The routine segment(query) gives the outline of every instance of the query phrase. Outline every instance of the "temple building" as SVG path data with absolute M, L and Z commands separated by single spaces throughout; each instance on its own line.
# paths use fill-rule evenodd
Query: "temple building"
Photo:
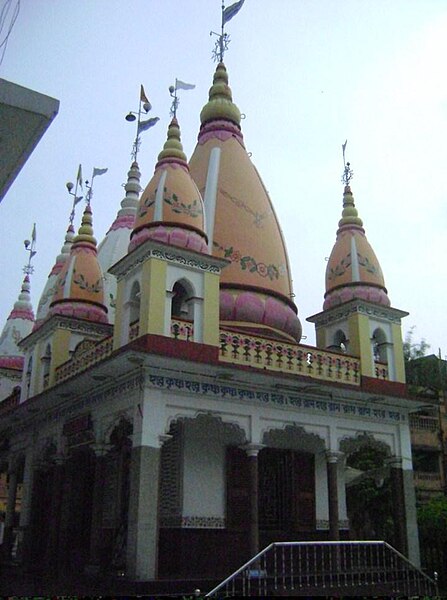
M 308 318 L 316 327 L 317 346 L 301 344 L 302 333 L 285 242 L 271 199 L 245 147 L 240 112 L 233 100 L 226 67 L 220 61 L 201 114 L 197 145 L 188 163 L 181 141 L 181 116 L 172 118 L 151 179 L 142 179 L 137 161 L 132 162 L 117 218 L 99 247 L 94 235 L 94 206 L 86 205 L 79 228 L 60 232 L 62 245 L 33 321 L 27 278 L 1 337 L 0 468 L 8 477 L 4 551 L 18 562 L 40 570 L 122 570 L 130 579 L 225 577 L 273 540 L 348 540 L 357 535 L 346 496 L 356 474 L 351 460 L 366 448 L 381 457 L 378 468 L 390 485 L 392 504 L 390 543 L 418 566 L 419 558 L 409 421 L 415 403 L 407 396 L 400 321 L 407 313 L 392 306 L 380 265 L 367 237 L 347 178 L 335 242 L 327 240 L 326 290 L 321 311 Z

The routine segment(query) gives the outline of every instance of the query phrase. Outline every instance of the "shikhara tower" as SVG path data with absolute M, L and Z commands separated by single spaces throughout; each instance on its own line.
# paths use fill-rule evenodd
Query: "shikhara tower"
M 23 356 L 21 401 L 15 396 L 1 405 L 2 467 L 12 473 L 6 520 L 6 553 L 13 548 L 15 498 L 19 483 L 23 484 L 16 559 L 44 573 L 54 568 L 91 572 L 106 563 L 134 580 L 217 578 L 226 576 L 273 540 L 347 540 L 354 534 L 346 499 L 347 459 L 365 446 L 387 458 L 380 471 L 391 480 L 394 531 L 390 542 L 417 564 L 418 546 L 408 414 L 415 408 L 405 389 L 400 320 L 405 313 L 391 307 L 380 266 L 366 235 L 349 186 L 344 189 L 342 216 L 326 273 L 326 290 L 323 311 L 309 319 L 317 326 L 317 347 L 301 345 L 301 326 L 295 304 L 285 243 L 271 200 L 244 146 L 239 109 L 233 101 L 225 65 L 219 61 L 201 114 L 197 145 L 188 163 L 181 141 L 181 113 L 171 120 L 152 175 L 142 179 L 136 161 L 131 166 L 117 218 L 97 250 L 90 205 L 85 208 L 77 236 L 70 229 L 39 306 L 38 319 L 33 331 L 26 279 L 16 311 L 28 315 L 18 350 Z M 11 334 L 11 318 L 0 343 Z

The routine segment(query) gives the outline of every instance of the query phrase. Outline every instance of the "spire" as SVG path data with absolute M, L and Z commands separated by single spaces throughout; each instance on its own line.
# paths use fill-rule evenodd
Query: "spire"
M 23 280 L 20 293 L 7 320 L 0 337 L 0 368 L 8 368 L 19 369 L 23 368 L 23 354 L 18 346 L 19 341 L 30 334 L 34 323 L 34 314 L 32 308 L 30 292 L 30 279 L 27 273 Z
M 164 145 L 163 150 L 159 153 L 158 158 L 157 168 L 166 161 L 171 162 L 170 159 L 180 162 L 184 167 L 188 169 L 187 158 L 183 150 L 183 146 L 182 145 L 179 125 L 176 117 L 173 117 L 169 126 L 168 129 L 167 139 Z
M 221 119 L 231 121 L 240 128 L 241 114 L 238 108 L 233 102 L 231 89 L 228 84 L 228 74 L 224 64 L 221 61 L 217 66 L 213 80 L 213 84 L 209 91 L 209 98 L 208 102 L 202 109 L 200 116 L 202 126 L 212 120 L 216 120 Z
M 112 265 L 117 262 L 127 254 L 131 231 L 132 231 L 139 202 L 139 195 L 141 190 L 140 181 L 141 175 L 138 163 L 133 161 L 127 174 L 127 181 L 124 187 L 125 191 L 125 195 L 120 204 L 120 208 L 114 221 L 110 227 L 105 237 L 101 242 L 98 248 L 98 260 L 104 275 L 104 297 L 108 312 L 109 322 L 114 324 L 115 316 L 115 309 L 116 291 L 117 285 L 115 276 L 111 275 L 108 271 Z
M 323 309 L 326 310 L 354 299 L 361 299 L 385 306 L 390 305 L 381 268 L 377 258 L 366 237 L 362 219 L 359 217 L 349 182 L 353 175 L 348 161 L 345 165 L 342 181 L 344 185 L 342 218 L 339 220 L 335 243 L 328 261 L 326 269 L 326 289 Z
M 74 229 L 70 219 L 70 222 L 65 235 L 64 242 L 59 255 L 57 257 L 55 263 L 48 276 L 47 281 L 39 302 L 37 311 L 36 320 L 33 330 L 35 330 L 40 327 L 48 315 L 49 309 L 55 290 L 55 286 L 58 275 L 63 267 L 64 264 L 70 255 L 70 252 L 74 237 Z
M 96 240 L 93 233 L 91 205 L 87 204 L 83 214 L 81 225 L 72 245 L 70 254 L 57 278 L 53 300 L 50 306 L 50 315 L 56 314 L 76 317 L 98 322 L 107 322 L 107 309 L 104 304 L 103 277 L 102 271 L 97 258 Z
M 354 202 L 354 198 L 349 185 L 346 185 L 344 189 L 343 200 L 343 206 L 342 217 L 339 222 L 339 227 L 348 226 L 355 226 L 361 228 L 363 227 L 363 223 L 362 219 L 358 216 L 358 212 Z
M 168 244 L 191 249 L 198 252 L 208 253 L 207 240 L 204 230 L 204 210 L 202 197 L 190 174 L 188 165 L 181 141 L 181 133 L 177 118 L 173 117 L 168 127 L 167 139 L 162 150 L 159 155 L 154 174 L 141 196 L 129 247 L 130 252 L 149 238 Z
M 83 214 L 80 229 L 79 227 L 78 235 L 74 238 L 73 243 L 73 249 L 79 247 L 80 243 L 91 245 L 94 249 L 96 255 L 96 247 L 97 241 L 93 234 L 92 219 L 92 212 L 90 202 L 86 207 Z

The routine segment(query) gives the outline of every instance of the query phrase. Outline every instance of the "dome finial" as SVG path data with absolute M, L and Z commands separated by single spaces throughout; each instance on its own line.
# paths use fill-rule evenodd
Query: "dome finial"
M 347 140 L 342 145 L 344 168 L 342 178 L 342 182 L 345 186 L 344 189 L 342 218 L 339 222 L 339 227 L 347 225 L 353 225 L 361 227 L 364 225 L 358 214 L 358 212 L 355 206 L 354 199 L 349 185 L 354 173 L 351 168 L 350 162 L 347 162 L 345 158 L 345 153 L 347 144 Z
M 153 108 L 145 92 L 143 85 L 140 85 L 140 98 L 138 111 L 129 111 L 125 118 L 129 122 L 133 122 L 137 119 L 137 124 L 136 135 L 133 144 L 131 156 L 134 163 L 136 163 L 138 159 L 138 154 L 141 144 L 141 133 L 151 128 L 159 121 L 159 117 L 154 117 L 141 121 L 142 111 L 143 110 L 145 115 Z
M 240 128 L 241 114 L 238 108 L 233 102 L 231 89 L 228 84 L 228 74 L 224 64 L 221 61 L 217 66 L 213 79 L 213 84 L 209 91 L 209 98 L 208 102 L 203 108 L 200 115 L 202 125 L 212 120 L 230 120 Z
M 168 128 L 167 139 L 162 150 L 158 156 L 158 162 L 156 168 L 159 166 L 160 162 L 166 159 L 173 159 L 177 161 L 181 161 L 187 168 L 186 158 L 181 141 L 181 134 L 179 125 L 176 117 L 173 117 Z
M 221 34 L 211 31 L 209 36 L 213 35 L 218 36 L 212 53 L 212 57 L 215 62 L 223 62 L 225 50 L 228 50 L 230 39 L 229 35 L 224 30 L 224 25 L 228 22 L 237 14 L 244 4 L 244 0 L 240 0 L 226 8 L 224 0 L 222 0 L 222 4 L 221 9 L 222 13 L 221 22 Z
M 180 101 L 178 97 L 177 90 L 191 90 L 196 88 L 195 84 L 186 83 L 176 78 L 174 86 L 169 86 L 170 95 L 173 99 L 171 106 L 170 113 L 171 117 L 176 118 L 177 111 Z
M 34 223 L 31 236 L 31 240 L 26 239 L 24 242 L 25 249 L 29 254 L 28 263 L 24 266 L 23 271 L 27 276 L 34 272 L 34 268 L 31 263 L 32 260 L 36 253 L 36 224 Z

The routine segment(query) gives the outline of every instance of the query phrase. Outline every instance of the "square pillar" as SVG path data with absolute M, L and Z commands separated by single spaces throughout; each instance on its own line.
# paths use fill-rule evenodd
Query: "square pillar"
M 157 578 L 158 540 L 158 512 L 160 447 L 141 445 L 132 449 L 130 483 L 130 492 L 128 522 L 127 555 L 127 573 L 130 578 L 136 580 L 151 580 Z

